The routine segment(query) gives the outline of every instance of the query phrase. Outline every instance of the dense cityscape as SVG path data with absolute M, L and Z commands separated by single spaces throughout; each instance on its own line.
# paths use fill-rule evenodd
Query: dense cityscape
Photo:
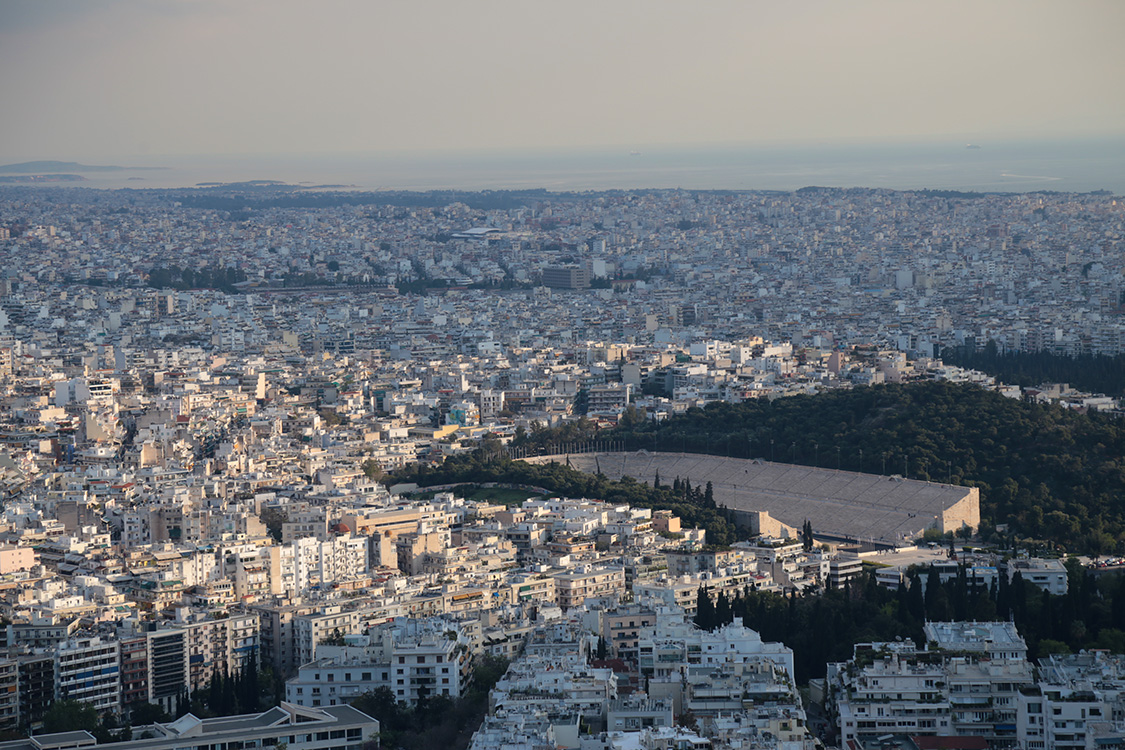
M 1122 314 L 1125 206 L 1110 194 L 1000 194 L 812 188 L 792 192 L 352 193 L 247 185 L 181 190 L 0 189 L 0 472 L 2 487 L 0 722 L 15 748 L 64 750 L 113 742 L 156 748 L 357 748 L 366 743 L 410 744 L 406 715 L 438 725 L 474 694 L 484 710 L 449 730 L 473 748 L 761 748 L 938 748 L 1111 749 L 1125 743 L 1125 664 L 1107 627 L 1097 649 L 1072 655 L 1038 632 L 1032 650 L 1011 617 L 942 616 L 938 588 L 970 585 L 1001 605 L 1008 589 L 1041 591 L 1046 603 L 1074 595 L 1075 563 L 972 544 L 981 520 L 978 490 L 911 478 L 910 467 L 842 466 L 838 447 L 798 471 L 786 446 L 758 445 L 749 458 L 699 459 L 672 445 L 606 459 L 622 446 L 594 439 L 526 457 L 612 477 L 675 485 L 689 500 L 732 511 L 741 540 L 722 546 L 672 512 L 518 486 L 421 486 L 412 470 L 485 449 L 527 456 L 527 436 L 576 424 L 607 433 L 624 420 L 667 420 L 702 406 L 917 381 L 970 382 L 1012 398 L 1116 416 L 1120 397 L 1046 383 L 1028 389 L 941 361 L 948 346 L 1075 356 L 1125 354 Z M 925 601 L 923 638 L 854 644 L 853 658 L 809 675 L 804 655 L 755 631 L 741 614 L 752 594 L 809 597 L 872 585 Z

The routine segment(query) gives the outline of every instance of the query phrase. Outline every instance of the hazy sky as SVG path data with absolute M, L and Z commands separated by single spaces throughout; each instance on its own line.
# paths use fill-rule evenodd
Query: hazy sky
M 0 0 L 0 158 L 94 160 L 150 154 L 359 152 L 397 150 L 583 147 L 887 138 L 1125 135 L 1125 2 L 1074 0 L 781 0 L 732 2 L 555 0 Z

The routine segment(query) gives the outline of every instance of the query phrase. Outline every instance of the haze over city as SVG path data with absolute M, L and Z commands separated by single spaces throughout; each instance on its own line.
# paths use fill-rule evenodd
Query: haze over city
M 179 0 L 119 0 L 75 3 L 8 0 L 0 5 L 0 90 L 6 104 L 0 155 L 5 161 L 141 159 L 154 155 L 215 154 L 237 155 L 582 148 L 612 146 L 629 150 L 654 145 L 815 143 L 857 141 L 1008 140 L 1125 135 L 1125 97 L 1120 96 L 1120 71 L 1125 69 L 1125 6 L 1117 2 L 819 2 L 602 2 L 532 3 L 512 1 L 401 3 Z

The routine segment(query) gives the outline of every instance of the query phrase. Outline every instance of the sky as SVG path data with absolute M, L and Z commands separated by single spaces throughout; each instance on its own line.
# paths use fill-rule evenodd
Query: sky
M 1125 135 L 1125 3 L 1118 0 L 799 0 L 640 0 L 223 0 L 0 0 L 0 160 L 101 160 L 162 155 L 222 154 L 237 155 L 407 152 L 509 149 L 547 150 L 665 145 L 802 143 L 871 140 L 1082 138 Z

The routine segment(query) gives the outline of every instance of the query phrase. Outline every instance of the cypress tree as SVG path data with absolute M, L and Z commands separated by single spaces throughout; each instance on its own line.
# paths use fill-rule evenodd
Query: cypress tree
M 716 626 L 722 626 L 733 622 L 733 613 L 729 601 L 726 596 L 725 592 L 720 591 L 715 608 L 715 622 Z
M 251 651 L 245 668 L 246 676 L 246 697 L 243 708 L 247 711 L 255 711 L 259 708 L 260 692 L 260 686 L 258 676 L 257 656 L 256 651 Z
M 222 698 L 219 715 L 225 716 L 238 713 L 237 704 L 237 698 L 234 678 L 227 674 L 224 668 Z
M 222 706 L 223 695 L 222 676 L 217 668 L 212 673 L 210 680 L 208 691 L 207 705 L 211 712 L 217 715 L 221 715 L 220 711 Z
M 697 594 L 697 610 L 694 622 L 699 628 L 710 631 L 715 627 L 715 607 L 706 588 L 700 585 Z

